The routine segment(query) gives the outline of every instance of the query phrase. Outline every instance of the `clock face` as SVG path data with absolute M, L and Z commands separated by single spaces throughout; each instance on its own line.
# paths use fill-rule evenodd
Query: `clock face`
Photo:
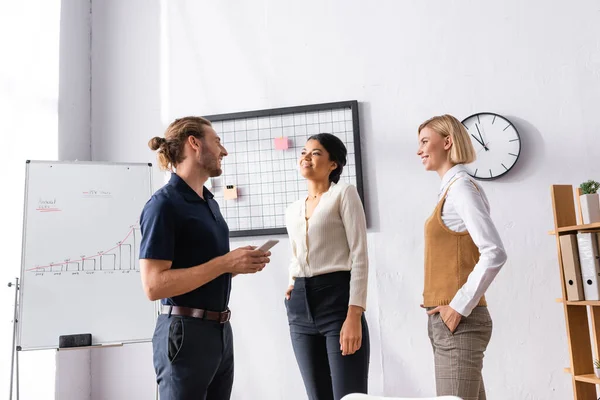
M 521 141 L 518 132 L 511 122 L 499 115 L 491 113 L 479 113 L 471 116 L 462 121 L 468 132 L 476 153 L 476 159 L 473 163 L 466 165 L 469 174 L 473 177 L 479 179 L 486 180 L 498 178 L 508 172 L 516 163 L 519 157 L 521 148 Z

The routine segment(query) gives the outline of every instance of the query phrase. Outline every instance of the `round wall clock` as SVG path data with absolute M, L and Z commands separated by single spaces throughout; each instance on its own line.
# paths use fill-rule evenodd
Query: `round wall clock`
M 497 114 L 486 112 L 473 114 L 462 121 L 468 132 L 476 153 L 476 159 L 473 163 L 466 165 L 469 175 L 477 179 L 486 180 L 496 179 L 502 176 L 512 169 L 516 163 L 519 157 L 521 149 L 521 142 L 519 133 L 513 124 L 506 118 Z

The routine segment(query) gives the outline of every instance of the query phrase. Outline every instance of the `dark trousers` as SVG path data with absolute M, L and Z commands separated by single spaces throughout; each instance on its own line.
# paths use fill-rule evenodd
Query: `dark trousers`
M 221 324 L 214 321 L 203 320 L 196 318 L 161 314 L 158 318 L 153 339 L 153 359 L 161 400 L 226 400 L 230 398 L 233 383 L 234 369 L 233 338 L 230 323 Z
M 292 343 L 296 359 L 302 376 L 309 400 L 338 400 L 350 393 L 367 393 L 370 346 L 368 328 L 364 314 L 361 318 L 362 328 L 362 346 L 355 354 L 342 356 L 340 346 L 340 332 L 348 312 L 350 272 L 336 272 L 309 278 L 297 278 L 290 299 L 285 301 L 286 305 Z

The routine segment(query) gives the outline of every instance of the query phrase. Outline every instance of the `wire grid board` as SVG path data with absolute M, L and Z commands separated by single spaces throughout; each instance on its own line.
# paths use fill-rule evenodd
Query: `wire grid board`
M 220 177 L 212 178 L 210 184 L 221 211 L 230 228 L 230 237 L 285 234 L 285 212 L 288 205 L 306 195 L 306 182 L 298 171 L 298 158 L 308 138 L 316 133 L 332 133 L 343 141 L 348 151 L 347 162 L 340 179 L 356 186 L 360 197 L 364 199 L 363 194 L 358 107 L 357 101 L 340 102 L 207 116 L 229 154 L 223 161 L 223 173 Z M 237 189 L 237 198 L 225 201 L 224 190 L 227 185 L 234 185 Z M 275 142 L 284 143 L 286 137 L 288 149 L 277 149 Z

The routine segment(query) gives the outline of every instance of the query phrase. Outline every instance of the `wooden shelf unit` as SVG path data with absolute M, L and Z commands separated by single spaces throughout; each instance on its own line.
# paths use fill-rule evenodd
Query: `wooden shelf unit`
M 567 298 L 559 235 L 581 232 L 600 232 L 600 223 L 583 225 L 581 219 L 581 210 L 576 214 L 575 201 L 578 201 L 579 189 L 574 190 L 572 185 L 551 185 L 551 191 L 554 219 L 554 231 L 549 233 L 555 236 L 558 253 L 559 272 L 562 290 L 562 298 L 556 301 L 563 303 L 567 334 L 567 338 L 571 367 L 564 370 L 572 376 L 574 400 L 597 400 L 596 385 L 600 385 L 600 379 L 595 376 L 593 361 L 594 355 L 600 359 L 600 301 L 566 301 Z M 591 328 L 588 320 L 588 311 L 591 317 Z M 590 341 L 590 328 L 594 339 Z M 577 223 L 577 215 L 578 213 L 581 224 Z
M 578 375 L 573 378 L 577 381 L 591 383 L 600 385 L 600 379 L 595 376 L 597 375 L 593 374 L 588 374 L 584 375 Z M 572 369 L 570 368 L 564 368 L 564 372 L 568 374 L 572 374 Z
M 557 299 L 555 300 L 559 303 L 565 303 L 569 305 L 584 306 L 600 306 L 600 301 L 566 301 L 562 299 Z
M 550 234 L 556 234 L 556 232 L 565 234 L 572 233 L 591 231 L 596 231 L 600 229 L 600 223 L 594 223 L 592 224 L 580 225 L 568 226 L 559 228 L 554 231 L 550 232 Z

